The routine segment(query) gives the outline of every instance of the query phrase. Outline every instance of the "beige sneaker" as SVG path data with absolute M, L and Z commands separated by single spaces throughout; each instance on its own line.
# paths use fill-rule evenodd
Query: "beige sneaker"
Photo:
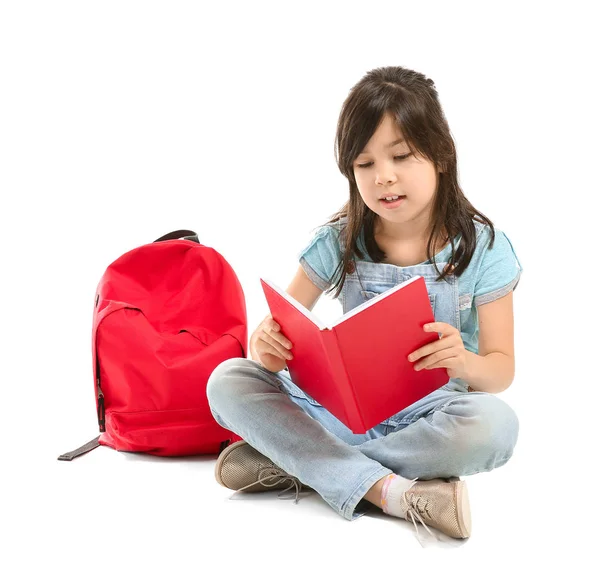
M 295 501 L 297 504 L 299 494 L 302 489 L 312 490 L 297 479 L 278 467 L 268 458 L 259 452 L 244 441 L 238 441 L 225 448 L 218 457 L 215 469 L 215 476 L 218 483 L 225 487 L 236 491 L 255 492 L 283 489 L 286 491 L 296 487 Z
M 471 534 L 471 519 L 468 494 L 465 482 L 456 477 L 447 479 L 415 480 L 409 489 L 404 492 L 402 497 L 404 516 L 407 520 L 412 521 L 418 534 L 417 519 L 433 537 L 433 533 L 429 530 L 428 525 L 438 529 L 448 536 L 455 538 L 468 538 Z

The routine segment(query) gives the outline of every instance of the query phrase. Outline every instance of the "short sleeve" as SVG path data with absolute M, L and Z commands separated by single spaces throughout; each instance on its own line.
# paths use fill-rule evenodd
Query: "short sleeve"
M 493 246 L 490 250 L 488 246 L 491 238 L 491 232 L 489 228 L 485 228 L 481 235 L 481 242 L 483 246 L 481 262 L 479 267 L 474 290 L 474 305 L 478 306 L 499 299 L 515 289 L 520 279 L 522 268 L 517 256 L 509 239 L 502 231 L 495 229 L 495 237 Z
M 339 244 L 339 230 L 329 225 L 319 227 L 309 244 L 297 255 L 300 263 L 307 275 L 318 288 L 324 291 L 330 288 L 333 283 L 333 277 L 341 259 L 341 252 Z

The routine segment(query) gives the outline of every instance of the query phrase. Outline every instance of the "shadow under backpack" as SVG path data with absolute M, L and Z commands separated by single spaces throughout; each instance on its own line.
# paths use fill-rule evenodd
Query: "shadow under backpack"
M 196 232 L 179 230 L 125 253 L 108 266 L 98 285 L 93 315 L 92 338 L 93 379 L 100 435 L 80 448 L 59 456 L 58 460 L 71 460 L 101 445 L 120 451 L 145 453 L 157 456 L 183 456 L 220 453 L 227 445 L 242 438 L 217 424 L 209 408 L 206 391 L 209 376 L 220 363 L 230 358 L 247 356 L 247 318 L 244 294 L 239 280 L 230 264 L 214 249 L 200 244 Z

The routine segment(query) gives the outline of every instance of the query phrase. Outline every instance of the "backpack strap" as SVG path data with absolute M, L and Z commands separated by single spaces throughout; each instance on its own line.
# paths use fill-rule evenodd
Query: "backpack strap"
M 100 446 L 99 440 L 99 436 L 98 436 L 92 440 L 79 448 L 73 451 L 62 454 L 57 458 L 59 460 L 70 461 L 77 457 L 82 455 Z M 231 443 L 231 438 L 221 442 L 220 445 L 219 454 Z
M 169 240 L 184 239 L 196 242 L 196 243 L 200 243 L 197 233 L 193 231 L 189 230 L 177 230 L 164 235 L 156 240 L 155 242 L 165 241 Z
M 60 460 L 70 461 L 75 458 L 84 454 L 100 446 L 99 439 L 99 435 L 97 437 L 75 450 L 60 455 L 57 459 Z

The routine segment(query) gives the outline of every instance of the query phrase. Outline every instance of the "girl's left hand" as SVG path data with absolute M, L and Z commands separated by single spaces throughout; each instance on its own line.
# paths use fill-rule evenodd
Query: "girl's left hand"
M 449 377 L 456 377 L 460 378 L 466 371 L 466 365 L 468 352 L 465 348 L 460 332 L 452 325 L 442 322 L 436 322 L 424 325 L 424 330 L 429 332 L 436 331 L 443 335 L 439 340 L 428 344 L 415 351 L 408 356 L 409 361 L 414 362 L 421 358 L 415 365 L 415 370 L 438 368 L 442 367 L 447 368 Z

